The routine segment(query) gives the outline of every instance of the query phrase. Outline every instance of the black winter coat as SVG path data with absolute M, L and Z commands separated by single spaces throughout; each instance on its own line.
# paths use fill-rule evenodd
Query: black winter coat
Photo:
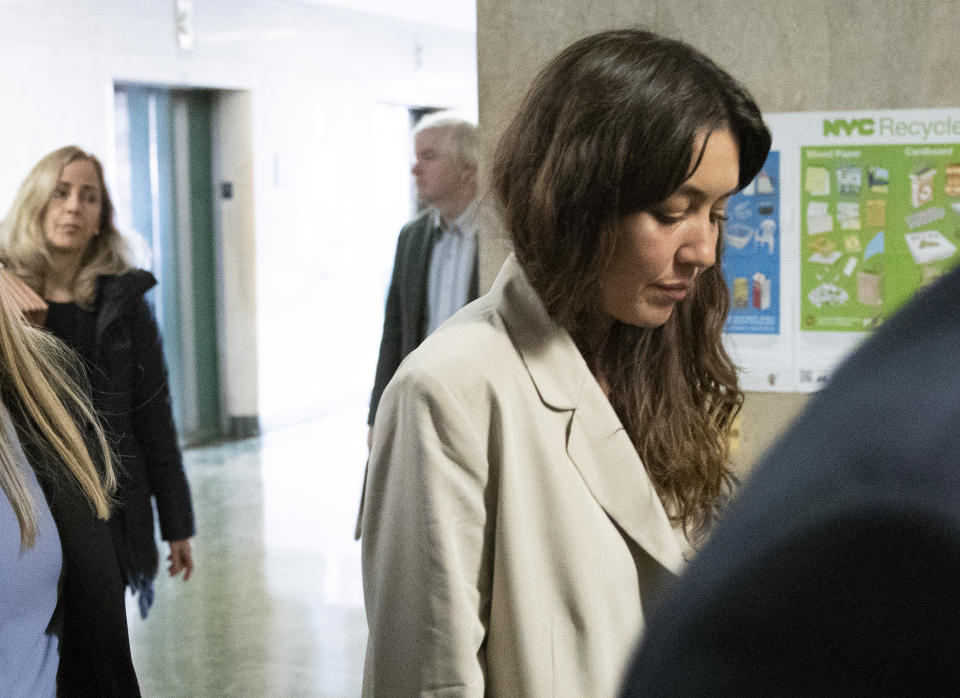
M 112 542 L 108 522 L 97 519 L 84 497 L 73 484 L 52 485 L 45 477 L 41 482 L 59 533 L 63 557 L 62 587 L 59 610 L 62 614 L 59 649 L 60 656 L 57 677 L 57 696 L 113 696 L 129 698 L 141 695 L 131 657 L 121 574 L 115 548 Z
M 148 271 L 136 269 L 121 275 L 102 275 L 98 281 L 94 349 L 89 375 L 93 390 L 93 403 L 118 456 L 119 506 L 111 520 L 114 539 L 127 584 L 137 591 L 155 577 L 158 569 L 158 553 L 154 540 L 154 518 L 151 498 L 155 498 L 162 538 L 169 541 L 187 539 L 196 534 L 189 490 L 173 421 L 167 375 L 158 328 L 144 294 L 158 282 Z

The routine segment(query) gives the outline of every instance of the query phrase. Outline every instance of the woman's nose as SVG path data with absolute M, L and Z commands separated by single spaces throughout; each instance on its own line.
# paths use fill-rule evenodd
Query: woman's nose
M 678 258 L 681 263 L 690 265 L 703 269 L 712 266 L 716 260 L 716 250 L 719 231 L 719 224 L 711 219 L 710 214 L 691 221 L 691 227 L 688 234 L 688 238 L 678 252 Z

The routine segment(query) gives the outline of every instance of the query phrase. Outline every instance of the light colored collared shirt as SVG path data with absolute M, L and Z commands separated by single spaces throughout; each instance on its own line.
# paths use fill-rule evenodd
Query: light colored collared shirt
M 426 332 L 427 336 L 468 302 L 477 254 L 477 233 L 476 229 L 477 205 L 474 201 L 458 218 L 448 224 L 443 221 L 438 212 L 434 211 L 433 222 L 439 237 L 432 250 L 429 271 L 427 294 L 428 315 Z

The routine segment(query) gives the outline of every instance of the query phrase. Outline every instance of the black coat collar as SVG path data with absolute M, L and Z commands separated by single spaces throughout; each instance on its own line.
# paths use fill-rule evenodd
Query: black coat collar
M 96 324 L 96 335 L 98 339 L 102 336 L 104 331 L 138 299 L 157 284 L 157 280 L 150 272 L 140 269 L 133 269 L 119 275 L 102 275 L 98 277 L 97 300 L 98 314 Z

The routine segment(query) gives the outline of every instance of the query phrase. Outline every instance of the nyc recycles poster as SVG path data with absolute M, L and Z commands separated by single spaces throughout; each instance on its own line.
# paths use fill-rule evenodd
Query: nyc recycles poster
M 773 134 L 773 150 L 758 178 L 729 201 L 723 248 L 724 273 L 731 292 L 731 310 L 725 330 L 726 343 L 741 371 L 741 383 L 746 390 L 814 391 L 825 385 L 834 369 L 866 337 L 921 290 L 960 263 L 960 108 L 948 109 L 769 114 L 764 117 Z

